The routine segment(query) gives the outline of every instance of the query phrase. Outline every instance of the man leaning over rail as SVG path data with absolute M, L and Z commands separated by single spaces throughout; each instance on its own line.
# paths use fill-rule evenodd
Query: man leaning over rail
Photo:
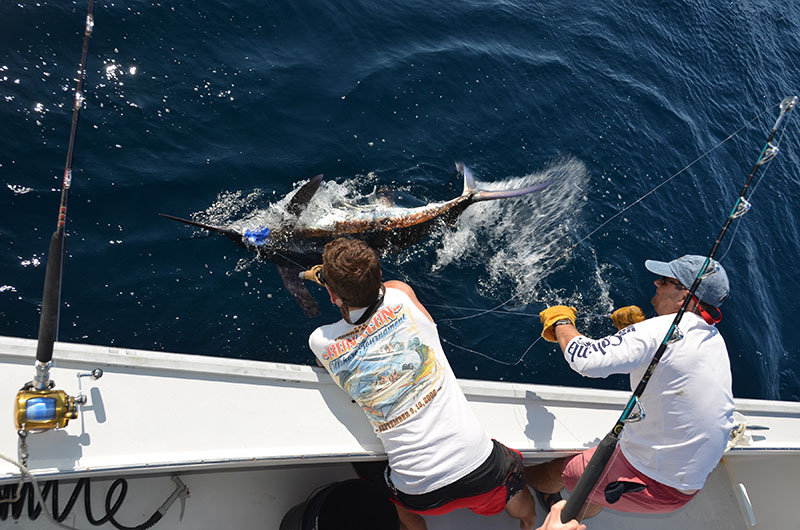
M 713 259 L 708 274 L 701 282 L 678 328 L 680 332 L 668 347 L 641 397 L 642 420 L 627 425 L 604 473 L 588 498 L 588 506 L 581 510 L 585 518 L 597 514 L 604 506 L 622 512 L 665 513 L 679 509 L 690 501 L 719 462 L 734 424 L 730 366 L 725 343 L 715 325 L 721 318 L 719 306 L 730 293 L 726 271 Z M 706 258 L 688 254 L 669 263 L 647 260 L 644 267 L 660 277 L 655 280 L 656 290 L 651 302 L 658 316 L 645 320 L 639 307 L 629 306 L 616 311 L 610 316 L 619 330 L 616 334 L 596 340 L 581 335 L 575 327 L 575 307 L 553 306 L 539 313 L 543 325 L 542 338 L 559 344 L 571 368 L 586 377 L 604 377 L 619 373 L 630 373 L 631 389 L 635 388 L 667 333 L 693 282 Z M 595 447 L 577 455 L 526 468 L 527 482 L 539 492 L 555 495 L 565 486 L 572 491 L 594 452 Z
M 411 530 L 427 529 L 425 521 L 419 514 L 440 515 L 463 507 L 479 514 L 492 515 L 504 510 L 519 519 L 522 530 L 532 529 L 535 523 L 535 503 L 525 483 L 524 471 L 520 454 L 489 438 L 472 412 L 443 351 L 434 322 L 409 285 L 398 281 L 383 282 L 379 260 L 374 250 L 361 241 L 341 238 L 326 244 L 321 272 L 316 278 L 326 286 L 332 303 L 340 307 L 343 319 L 333 324 L 319 327 L 310 335 L 309 344 L 319 362 L 331 375 L 334 381 L 361 406 L 383 444 L 390 461 L 354 464 L 359 474 L 377 485 L 396 506 L 402 527 Z

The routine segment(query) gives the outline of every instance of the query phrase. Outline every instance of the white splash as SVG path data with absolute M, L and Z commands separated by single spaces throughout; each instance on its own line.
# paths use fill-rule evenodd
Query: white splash
M 28 266 L 38 267 L 41 263 L 40 259 L 36 256 L 35 255 L 29 259 L 23 259 L 19 257 L 21 259 L 20 264 L 24 267 L 30 267 Z
M 470 207 L 458 218 L 455 229 L 445 231 L 433 268 L 434 272 L 456 263 L 484 263 L 488 274 L 480 287 L 488 294 L 495 294 L 510 282 L 514 285 L 513 294 L 519 302 L 528 303 L 542 297 L 549 290 L 542 282 L 549 275 L 565 265 L 569 257 L 560 259 L 565 249 L 570 246 L 570 225 L 577 222 L 577 216 L 583 203 L 582 198 L 588 179 L 586 166 L 577 159 L 567 158 L 555 162 L 542 171 L 516 178 L 493 183 L 476 183 L 483 189 L 510 189 L 528 186 L 543 182 L 551 182 L 543 191 L 512 199 L 483 202 Z
M 301 226 L 321 228 L 332 228 L 337 222 L 357 220 L 369 220 L 386 217 L 397 217 L 410 214 L 422 209 L 422 205 L 416 208 L 408 208 L 396 205 L 391 199 L 382 197 L 377 188 L 377 177 L 373 172 L 369 174 L 340 182 L 330 181 L 324 181 L 309 206 L 301 215 L 298 221 Z
M 216 201 L 205 210 L 192 215 L 193 220 L 217 226 L 228 226 L 236 228 L 255 228 L 259 226 L 276 226 L 282 217 L 275 211 L 277 204 L 265 210 L 261 210 L 257 207 L 263 202 L 263 191 L 256 189 L 246 195 L 243 191 L 225 191 L 218 194 Z M 280 204 L 288 204 L 288 200 L 284 199 Z
M 120 66 L 112 62 L 113 63 L 106 63 L 105 70 L 105 75 L 108 80 L 117 80 L 121 72 Z
M 15 184 L 7 184 L 7 187 L 14 193 L 20 195 L 26 194 L 32 191 L 32 188 L 30 188 Z

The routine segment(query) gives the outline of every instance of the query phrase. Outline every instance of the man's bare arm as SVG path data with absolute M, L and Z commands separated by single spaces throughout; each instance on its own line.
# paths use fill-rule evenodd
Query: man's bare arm
M 405 293 L 420 310 L 425 314 L 428 319 L 432 322 L 434 321 L 430 314 L 425 308 L 419 301 L 415 293 L 411 287 L 407 284 L 401 281 L 393 280 L 384 283 L 385 288 L 392 288 L 397 289 Z

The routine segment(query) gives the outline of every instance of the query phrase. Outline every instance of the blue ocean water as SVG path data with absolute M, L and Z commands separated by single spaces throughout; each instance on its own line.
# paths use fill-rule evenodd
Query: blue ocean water
M 314 216 L 340 198 L 365 197 L 374 187 L 393 186 L 399 197 L 414 204 L 451 199 L 462 192 L 452 164 L 463 160 L 487 187 L 512 186 L 550 179 L 551 186 L 533 197 L 472 206 L 453 228 L 443 229 L 406 252 L 384 258 L 384 276 L 408 281 L 436 319 L 454 369 L 460 377 L 624 389 L 626 377 L 589 381 L 571 373 L 554 346 L 539 340 L 538 312 L 548 304 L 567 303 L 579 308 L 579 328 L 593 337 L 613 331 L 606 315 L 615 307 L 636 303 L 647 310 L 655 287 L 643 261 L 709 251 L 774 122 L 781 98 L 800 92 L 800 12 L 792 1 L 539 3 L 506 1 L 424 2 L 99 2 L 96 8 L 68 213 L 68 256 L 65 271 L 59 340 L 126 347 L 311 364 L 306 338 L 315 326 L 339 317 L 320 290 L 311 287 L 324 312 L 317 320 L 306 319 L 286 292 L 276 271 L 222 237 L 209 237 L 156 216 L 160 212 L 221 222 L 245 223 L 268 216 L 285 195 L 318 172 L 327 175 Z M 36 337 L 48 240 L 55 226 L 86 7 L 83 2 L 0 2 L 0 335 Z M 792 321 L 800 310 L 798 206 L 800 202 L 800 116 L 791 116 L 778 157 L 754 189 L 752 211 L 735 223 L 719 251 L 733 285 L 720 328 L 729 346 L 737 397 L 797 400 L 800 396 L 800 329 Z M 710 150 L 686 171 L 668 179 Z

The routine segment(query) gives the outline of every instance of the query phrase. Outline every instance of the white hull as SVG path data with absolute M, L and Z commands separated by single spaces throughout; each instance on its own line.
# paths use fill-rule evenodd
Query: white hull
M 82 378 L 83 392 L 90 400 L 65 429 L 28 436 L 29 467 L 39 480 L 61 480 L 60 505 L 69 497 L 74 479 L 91 475 L 95 518 L 101 514 L 106 491 L 116 476 L 129 479 L 128 496 L 115 518 L 130 527 L 147 519 L 175 487 L 169 475 L 179 473 L 191 492 L 182 522 L 177 502 L 154 528 L 278 528 L 282 515 L 318 486 L 353 476 L 349 461 L 383 458 L 382 448 L 360 409 L 341 392 L 322 369 L 293 365 L 58 343 L 51 378 L 70 395 L 78 394 L 77 373 L 102 368 L 106 374 L 98 381 Z M 737 410 L 764 430 L 750 431 L 749 445 L 734 448 L 713 473 L 706 487 L 688 507 L 668 516 L 621 515 L 606 511 L 588 522 L 590 529 L 661 528 L 748 528 L 737 486 L 742 482 L 748 492 L 759 528 L 798 528 L 792 504 L 800 493 L 800 404 L 757 400 L 736 400 Z M 521 451 L 528 465 L 572 453 L 595 444 L 615 422 L 629 395 L 624 392 L 463 380 L 459 382 L 489 435 Z M 0 403 L 11 404 L 19 387 L 32 378 L 36 343 L 32 340 L 0 337 Z M 429 528 L 517 528 L 516 522 L 504 515 L 488 518 L 462 512 L 428 520 Z M 17 457 L 17 437 L 10 414 L 5 427 L 0 423 L 0 454 Z M 43 515 L 31 522 L 25 513 L 16 522 L 0 521 L 0 527 L 51 528 Z M 15 484 L 20 474 L 15 467 L 0 460 L 0 484 Z M 87 529 L 81 498 L 66 522 Z

